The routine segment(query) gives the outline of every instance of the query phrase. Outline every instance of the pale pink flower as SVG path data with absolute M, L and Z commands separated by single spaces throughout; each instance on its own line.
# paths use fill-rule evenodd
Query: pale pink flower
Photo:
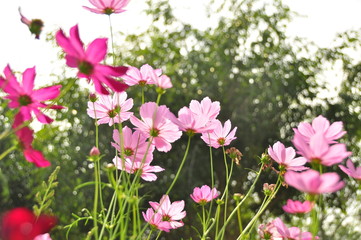
M 280 171 L 282 167 L 283 168 L 287 170 L 300 171 L 308 169 L 309 168 L 303 166 L 308 161 L 303 157 L 299 157 L 295 158 L 296 154 L 295 150 L 291 147 L 289 147 L 285 148 L 285 147 L 282 143 L 278 141 L 273 146 L 268 148 L 268 153 L 273 160 L 277 162 L 280 166 Z
M 319 194 L 330 193 L 336 192 L 345 186 L 345 184 L 342 180 L 341 182 L 338 174 L 333 172 L 321 174 L 317 171 L 310 169 L 301 173 L 290 171 L 286 172 L 284 177 L 287 184 L 299 190 L 300 191 L 315 195 Z
M 148 222 L 152 227 L 161 231 L 169 232 L 172 227 L 168 221 L 164 221 L 162 215 L 159 213 L 155 213 L 153 209 L 152 208 L 148 208 L 145 214 L 143 211 L 142 214 L 146 222 Z
M 161 75 L 161 76 L 156 78 L 155 81 L 155 85 L 160 88 L 163 89 L 168 89 L 173 87 L 173 86 L 170 79 L 167 75 Z
M 153 102 L 149 102 L 144 104 L 140 108 L 140 115 L 142 120 L 140 120 L 134 116 L 131 116 L 130 120 L 133 125 L 137 127 L 138 130 L 145 134 L 146 138 L 152 137 L 153 139 L 152 144 L 153 142 L 158 151 L 167 152 L 171 149 L 171 144 L 177 140 L 181 137 L 182 133 L 174 123 L 168 118 L 172 115 L 169 110 L 165 105 L 157 106 L 157 104 Z
M 220 111 L 220 104 L 218 101 L 212 102 L 210 98 L 209 97 L 205 97 L 201 102 L 195 101 L 197 100 L 192 100 L 189 107 L 191 111 L 197 115 L 205 115 L 209 120 L 210 121 L 215 120 L 218 115 Z
M 150 65 L 146 64 L 139 69 L 135 67 L 129 67 L 125 75 L 121 76 L 124 80 L 124 82 L 130 86 L 138 85 L 143 86 L 153 84 L 155 84 L 157 80 L 161 73 L 161 69 L 153 69 Z
M 107 38 L 99 38 L 90 43 L 87 49 L 85 50 L 79 35 L 78 25 L 74 25 L 70 30 L 70 36 L 66 37 L 63 31 L 59 30 L 56 34 L 55 38 L 59 46 L 62 47 L 65 53 L 66 64 L 70 67 L 79 69 L 78 75 L 79 78 L 86 78 L 93 81 L 96 91 L 100 94 L 108 95 L 109 93 L 105 86 L 116 92 L 122 92 L 129 87 L 122 82 L 114 79 L 113 77 L 122 77 L 129 68 L 121 66 L 116 67 L 100 64 L 106 56 L 107 52 Z
M 183 226 L 185 224 L 181 221 L 186 215 L 186 211 L 183 211 L 184 209 L 185 204 L 183 200 L 181 201 L 176 201 L 172 203 L 171 202 L 168 195 L 163 195 L 159 203 L 155 202 L 149 202 L 149 203 L 154 210 L 156 212 L 162 215 L 163 222 L 164 221 L 168 221 L 173 229 L 175 229 Z
M 129 119 L 134 113 L 128 111 L 133 107 L 133 99 L 131 98 L 127 99 L 127 95 L 126 91 L 121 93 L 114 93 L 113 96 L 107 95 L 100 95 L 97 101 L 93 102 L 89 101 L 88 103 L 87 114 L 92 118 L 98 119 L 98 124 L 109 124 L 111 127 L 113 124 L 123 122 Z
M 267 225 L 261 224 L 258 228 L 258 235 L 259 235 L 261 239 L 274 240 L 278 240 L 282 239 L 282 236 L 278 233 L 277 229 L 274 225 L 273 222 L 270 222 L 266 224 Z
M 346 164 L 347 167 L 343 166 L 344 165 L 339 165 L 340 169 L 345 173 L 351 177 L 356 179 L 357 180 L 361 180 L 361 167 L 357 167 L 356 169 L 352 161 L 349 159 Z
M 152 166 L 148 165 L 151 163 L 144 163 L 136 161 L 132 161 L 131 159 L 127 158 L 126 158 L 124 162 L 120 158 L 116 156 L 113 160 L 113 162 L 115 165 L 119 170 L 123 170 L 131 174 L 136 174 L 139 170 L 140 172 L 140 176 L 143 180 L 148 181 L 154 181 L 158 178 L 157 177 L 154 173 L 164 171 L 164 169 L 158 166 Z
M 322 132 L 317 132 L 310 137 L 309 143 L 306 142 L 303 137 L 296 132 L 293 141 L 293 143 L 297 149 L 299 154 L 306 158 L 310 162 L 316 162 L 326 166 L 330 166 L 339 163 L 343 161 L 343 159 L 348 157 L 353 153 L 346 151 L 346 145 L 341 143 L 330 145 Z
M 16 114 L 22 116 L 23 121 L 32 120 L 32 112 L 40 122 L 44 124 L 50 124 L 53 120 L 42 112 L 39 108 L 61 109 L 65 107 L 54 105 L 48 105 L 43 102 L 45 101 L 55 99 L 60 93 L 61 85 L 57 85 L 34 90 L 34 81 L 36 74 L 35 67 L 26 69 L 22 75 L 22 83 L 18 82 L 9 65 L 8 64 L 4 70 L 5 79 L 0 76 L 0 86 L 8 95 L 4 97 L 10 100 L 10 103 L 8 104 L 9 108 L 19 108 L 19 113 Z
M 310 123 L 304 122 L 300 123 L 297 128 L 293 130 L 298 133 L 307 143 L 310 142 L 312 136 L 318 133 L 322 134 L 327 143 L 332 143 L 336 142 L 333 140 L 336 140 L 340 138 L 346 133 L 343 129 L 343 124 L 341 121 L 337 122 L 335 122 L 330 125 L 330 123 L 326 118 L 321 115 L 320 115 L 312 121 L 312 126 Z
M 93 146 L 89 153 L 90 156 L 99 156 L 100 154 L 100 153 L 99 149 L 95 146 Z
M 42 234 L 35 237 L 34 240 L 52 240 L 49 233 L 44 233 L 46 234 Z
M 287 204 L 282 207 L 285 212 L 293 214 L 306 213 L 310 212 L 311 211 L 313 207 L 313 203 L 309 201 L 302 202 L 298 201 L 294 201 L 290 199 L 288 199 L 287 202 Z
M 206 143 L 210 146 L 217 148 L 229 145 L 235 138 L 236 140 L 235 133 L 238 127 L 235 127 L 231 132 L 231 124 L 230 119 L 226 121 L 223 127 L 222 128 L 222 123 L 218 120 L 214 120 L 213 122 L 214 130 L 208 133 L 203 133 L 201 137 L 204 141 Z
M 218 197 L 220 193 L 218 192 L 216 188 L 211 189 L 209 186 L 205 185 L 204 184 L 201 188 L 197 187 L 195 187 L 192 194 L 190 194 L 190 196 L 195 202 L 200 204 L 203 205 L 208 202 L 209 202 Z
M 297 227 L 292 227 L 288 228 L 283 222 L 280 218 L 276 218 L 273 222 L 273 224 L 276 228 L 279 234 L 281 235 L 282 239 L 293 240 L 312 240 L 313 238 L 312 234 L 309 232 L 301 232 L 301 230 Z
M 99 14 L 103 14 L 110 15 L 114 13 L 120 13 L 125 11 L 127 11 L 123 8 L 126 7 L 129 2 L 129 0 L 89 0 L 89 2 L 96 8 L 91 8 L 84 6 L 82 7 L 92 12 Z
M 110 144 L 117 149 L 119 153 L 122 151 L 121 147 L 123 144 L 123 149 L 125 156 L 133 161 L 137 161 L 140 162 L 144 161 L 144 163 L 150 163 L 153 159 L 154 144 L 150 146 L 147 153 L 148 144 L 147 139 L 140 131 L 136 131 L 133 133 L 131 129 L 125 126 L 122 131 L 122 139 L 117 129 L 113 130 L 113 140 L 115 141 Z M 146 153 L 148 154 L 144 160 L 143 159 Z

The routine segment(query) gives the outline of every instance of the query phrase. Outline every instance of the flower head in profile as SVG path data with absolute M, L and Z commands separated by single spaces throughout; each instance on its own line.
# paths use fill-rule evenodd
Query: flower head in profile
M 290 199 L 288 199 L 287 202 L 287 204 L 282 207 L 285 212 L 293 214 L 300 214 L 307 213 L 311 211 L 313 207 L 313 203 L 309 201 L 302 202 L 298 201 L 294 201 Z
M 103 14 L 110 15 L 114 13 L 120 13 L 125 11 L 127 11 L 123 8 L 126 7 L 129 2 L 129 0 L 89 0 L 89 2 L 96 8 L 92 8 L 84 6 L 83 7 L 88 10 L 95 13 L 99 14 Z
M 93 102 L 89 101 L 88 104 L 87 113 L 91 118 L 98 119 L 97 124 L 109 124 L 111 127 L 113 124 L 123 122 L 129 119 L 134 113 L 128 111 L 133 107 L 133 99 L 131 98 L 127 99 L 127 95 L 126 91 L 121 93 L 114 93 L 113 96 L 109 95 L 100 95 L 97 101 Z
M 193 192 L 190 196 L 195 202 L 200 204 L 203 205 L 211 201 L 219 196 L 219 193 L 216 188 L 211 189 L 209 186 L 205 185 L 204 184 L 201 188 L 197 187 L 194 188 Z
M 346 185 L 342 180 L 341 182 L 338 174 L 334 172 L 321 174 L 317 171 L 310 169 L 301 173 L 290 171 L 286 172 L 285 177 L 285 182 L 289 185 L 299 190 L 300 191 L 315 195 L 327 193 L 332 193 L 338 191 Z
M 301 232 L 301 230 L 297 227 L 292 227 L 288 228 L 283 222 L 280 218 L 276 218 L 272 223 L 276 228 L 282 239 L 295 240 L 312 240 L 313 238 L 312 234 L 309 232 Z
M 274 225 L 273 222 L 270 222 L 266 224 L 261 224 L 258 228 L 258 234 L 260 238 L 261 239 L 274 240 L 278 239 L 282 239 L 282 236 L 278 233 L 277 229 Z
M 29 29 L 32 34 L 34 34 L 36 39 L 39 39 L 40 34 L 44 25 L 43 21 L 40 19 L 34 19 L 30 20 L 24 16 L 22 15 L 20 7 L 19 6 L 19 11 L 21 19 L 20 19 L 22 23 L 24 23 Z
M 340 169 L 349 176 L 357 180 L 361 180 L 361 167 L 358 167 L 356 168 L 351 160 L 350 159 L 346 162 L 346 166 L 340 165 L 339 166 Z
M 227 120 L 224 125 L 223 127 L 222 124 L 219 120 L 214 120 L 213 122 L 214 130 L 208 133 L 203 133 L 201 137 L 204 141 L 206 143 L 210 146 L 217 148 L 224 146 L 228 146 L 235 138 L 236 140 L 235 133 L 238 127 L 235 127 L 231 132 L 231 124 L 230 120 Z
M 118 129 L 113 130 L 113 138 L 114 142 L 111 143 L 113 147 L 117 149 L 120 154 L 123 147 L 124 155 L 133 161 L 149 163 L 153 160 L 153 153 L 155 146 L 151 145 L 148 150 L 148 144 L 147 139 L 140 131 L 136 131 L 133 133 L 131 129 L 126 126 L 122 129 L 122 136 L 121 138 Z M 143 157 L 147 154 L 145 158 Z
M 23 121 L 27 121 L 32 119 L 32 112 L 40 122 L 44 124 L 48 124 L 54 121 L 40 110 L 42 108 L 58 109 L 62 109 L 62 106 L 54 105 L 47 105 L 44 101 L 50 100 L 54 99 L 59 96 L 60 92 L 61 85 L 57 85 L 34 90 L 34 82 L 36 74 L 35 67 L 26 69 L 22 75 L 22 82 L 18 82 L 9 65 L 5 67 L 4 72 L 5 77 L 0 76 L 0 86 L 8 95 L 4 98 L 10 100 L 10 103 L 8 104 L 9 108 L 19 108 L 19 113 L 16 115 L 21 115 Z
M 161 69 L 153 69 L 150 65 L 146 64 L 139 69 L 135 67 L 129 67 L 125 75 L 121 76 L 123 77 L 125 83 L 130 86 L 138 85 L 143 86 L 153 84 L 155 84 L 157 80 L 161 73 Z
M 172 115 L 169 110 L 165 105 L 158 106 L 155 102 L 150 102 L 143 104 L 140 108 L 140 114 L 142 121 L 134 116 L 131 116 L 130 120 L 133 125 L 137 127 L 136 129 L 140 131 L 148 138 L 153 137 L 153 142 L 158 151 L 168 152 L 172 148 L 171 144 L 177 140 L 181 137 L 182 133 L 178 128 L 170 119 L 170 115 Z
M 271 158 L 279 164 L 279 168 L 281 172 L 286 171 L 284 170 L 300 171 L 308 169 L 309 168 L 303 166 L 308 161 L 303 157 L 299 157 L 295 158 L 296 154 L 295 150 L 291 147 L 289 147 L 285 148 L 285 147 L 282 143 L 278 141 L 273 146 L 268 148 L 268 153 Z
M 161 75 L 161 76 L 156 78 L 154 84 L 159 88 L 163 90 L 166 89 L 172 88 L 173 86 L 170 79 L 167 75 Z
M 39 236 L 47 233 L 55 226 L 57 221 L 55 217 L 51 216 L 45 215 L 36 216 L 33 212 L 26 208 L 15 208 L 5 213 L 2 218 L 1 223 L 1 239 L 6 240 L 35 240 L 50 239 L 48 238 L 39 238 L 42 236 Z
M 155 211 L 151 208 L 148 208 L 146 212 L 144 213 L 143 211 L 142 213 L 144 220 L 150 224 L 152 228 L 157 229 L 161 231 L 169 232 L 172 228 L 169 221 L 164 221 L 162 215 L 159 213 L 153 212 Z
M 140 174 L 140 176 L 143 180 L 148 181 L 154 181 L 158 178 L 157 177 L 154 173 L 164 171 L 164 169 L 158 166 L 151 166 L 150 163 L 143 163 L 138 161 L 134 161 L 128 158 L 126 158 L 124 162 L 117 155 L 113 160 L 113 162 L 118 169 L 121 170 L 125 171 L 131 174 Z
M 76 25 L 71 28 L 69 37 L 65 36 L 64 32 L 61 29 L 57 32 L 55 37 L 58 44 L 63 49 L 66 54 L 65 59 L 66 59 L 66 63 L 69 67 L 78 69 L 78 78 L 86 78 L 93 81 L 96 90 L 99 94 L 108 95 L 110 94 L 106 87 L 108 87 L 115 92 L 122 92 L 129 87 L 121 81 L 117 81 L 114 77 L 120 77 L 124 75 L 128 68 L 123 66 L 115 67 L 101 64 L 100 62 L 103 61 L 107 53 L 107 38 L 99 38 L 90 43 L 85 51 L 84 47 L 79 35 L 78 25 Z
M 185 224 L 181 221 L 186 215 L 186 211 L 183 211 L 184 209 L 185 204 L 183 200 L 181 201 L 176 201 L 172 203 L 171 202 L 168 195 L 163 195 L 159 203 L 155 202 L 149 202 L 149 203 L 154 210 L 154 211 L 162 215 L 162 220 L 165 221 L 169 222 L 170 225 L 172 229 L 175 229 L 183 226 Z

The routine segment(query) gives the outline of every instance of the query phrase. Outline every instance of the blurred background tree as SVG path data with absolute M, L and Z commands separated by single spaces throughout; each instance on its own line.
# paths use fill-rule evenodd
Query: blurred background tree
M 148 8 L 147 12 L 154 20 L 149 29 L 140 34 L 126 36 L 125 41 L 117 47 L 115 52 L 118 64 L 139 67 L 146 63 L 156 68 L 161 68 L 171 79 L 174 86 L 162 98 L 161 104 L 165 104 L 175 113 L 193 99 L 200 101 L 206 96 L 221 103 L 221 112 L 219 119 L 223 121 L 230 119 L 233 125 L 238 127 L 237 138 L 232 144 L 244 154 L 240 167 L 234 169 L 231 193 L 244 193 L 249 186 L 252 176 L 246 168 L 256 169 L 258 163 L 257 156 L 261 155 L 268 146 L 279 140 L 290 146 L 293 133 L 292 128 L 302 121 L 310 121 L 320 113 L 332 121 L 343 121 L 348 134 L 344 139 L 356 160 L 360 162 L 361 120 L 361 91 L 361 63 L 351 57 L 350 51 L 360 51 L 360 31 L 352 31 L 338 35 L 332 48 L 320 48 L 304 39 L 286 36 L 287 25 L 297 15 L 279 0 L 267 1 L 242 0 L 226 0 L 221 3 L 212 0 L 209 5 L 209 17 L 219 16 L 218 24 L 202 31 L 174 17 L 172 7 L 167 0 L 147 0 Z M 17 206 L 32 206 L 32 197 L 40 183 L 58 164 L 61 168 L 53 212 L 60 218 L 59 231 L 55 231 L 54 239 L 65 239 L 64 231 L 60 228 L 72 220 L 71 213 L 85 214 L 82 209 L 91 206 L 93 188 L 89 186 L 78 189 L 77 186 L 85 181 L 92 181 L 92 164 L 85 159 L 94 143 L 94 121 L 86 115 L 88 91 L 79 86 L 78 80 L 59 103 L 68 107 L 55 115 L 58 123 L 43 127 L 37 134 L 37 148 L 43 150 L 45 155 L 54 165 L 48 169 L 36 169 L 24 160 L 20 152 L 16 152 L 1 162 L 1 211 Z M 163 235 L 164 239 L 195 238 L 196 233 L 190 226 L 197 226 L 195 212 L 189 196 L 194 187 L 210 183 L 208 147 L 197 135 L 192 141 L 192 148 L 181 177 L 171 194 L 171 200 L 185 199 L 187 214 L 184 227 Z M 175 143 L 171 152 L 154 154 L 155 160 L 167 170 L 159 175 L 157 182 L 147 185 L 142 193 L 150 195 L 144 203 L 144 208 L 148 207 L 148 200 L 157 201 L 166 190 L 178 167 L 186 144 L 186 138 Z M 356 190 L 351 183 L 346 190 L 335 195 L 327 197 L 327 201 L 338 209 L 340 218 L 330 220 L 333 226 L 321 231 L 321 239 L 341 239 L 343 235 L 350 239 L 359 239 L 360 233 L 343 225 L 347 215 L 347 201 Z M 321 99 L 318 94 L 326 89 L 325 83 L 319 79 L 328 62 L 332 67 L 336 62 L 342 64 L 344 77 L 341 88 L 336 99 Z M 100 149 L 104 157 L 104 169 L 114 156 L 114 151 L 110 146 L 112 129 L 107 126 L 100 126 Z M 224 186 L 224 167 L 221 150 L 213 150 L 217 188 L 222 191 Z M 280 191 L 279 201 L 270 206 L 269 214 L 282 215 L 281 207 L 289 196 L 298 193 L 291 188 Z M 244 223 L 248 221 L 258 205 L 253 201 L 262 196 L 260 183 L 257 192 L 242 211 Z M 87 225 L 72 230 L 71 235 L 82 239 L 88 230 Z M 225 239 L 235 239 L 238 235 L 236 227 L 229 226 Z M 127 94 L 139 101 L 141 90 L 137 87 L 131 87 Z M 7 127 L 11 115 L 1 115 L 1 130 Z M 157 93 L 150 87 L 145 101 L 155 101 Z M 274 182 L 277 175 L 269 173 L 260 182 Z M 59 83 L 64 85 L 73 80 L 59 75 Z M 10 146 L 10 141 L 0 145 L 1 152 Z M 361 215 L 360 208 L 356 208 L 356 217 Z M 2 110 L 7 105 L 2 103 Z

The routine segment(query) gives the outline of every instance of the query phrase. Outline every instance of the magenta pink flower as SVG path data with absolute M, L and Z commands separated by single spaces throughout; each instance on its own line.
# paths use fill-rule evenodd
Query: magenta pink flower
M 137 127 L 138 130 L 145 134 L 146 138 L 153 137 L 153 142 L 158 151 L 167 152 L 171 149 L 171 143 L 177 140 L 181 137 L 182 133 L 174 123 L 169 119 L 171 115 L 170 111 L 165 105 L 157 106 L 157 104 L 153 102 L 149 102 L 144 104 L 140 107 L 140 115 L 142 120 L 140 120 L 134 116 L 131 116 L 130 120 L 133 125 Z
M 143 211 L 142 214 L 146 222 L 148 222 L 152 227 L 161 231 L 169 232 L 172 228 L 169 221 L 164 221 L 162 215 L 159 213 L 155 213 L 153 209 L 152 208 L 148 208 L 145 214 Z
M 21 115 L 23 121 L 31 120 L 32 118 L 31 114 L 32 112 L 41 123 L 46 124 L 51 123 L 53 120 L 49 117 L 40 111 L 40 108 L 60 109 L 64 108 L 62 106 L 54 105 L 48 105 L 43 102 L 45 101 L 55 99 L 60 93 L 61 85 L 57 85 L 43 88 L 37 90 L 33 90 L 34 86 L 35 72 L 35 67 L 26 69 L 23 74 L 22 80 L 22 84 L 18 82 L 9 65 L 8 64 L 4 71 L 5 78 L 0 76 L 0 86 L 8 95 L 4 97 L 10 100 L 9 107 L 12 108 L 19 108 L 20 110 L 17 115 Z
M 161 73 L 161 69 L 153 69 L 150 65 L 146 64 L 145 63 L 139 70 L 135 67 L 129 67 L 127 73 L 121 77 L 125 80 L 123 81 L 130 86 L 138 85 L 143 86 L 153 84 L 155 84 L 157 80 Z
M 143 180 L 148 181 L 154 181 L 158 178 L 157 177 L 154 173 L 164 171 L 164 169 L 158 166 L 152 166 L 148 165 L 151 163 L 144 163 L 136 161 L 133 161 L 127 157 L 123 164 L 122 159 L 117 156 L 112 160 L 115 165 L 119 170 L 123 170 L 131 174 L 136 174 L 139 170 L 140 172 L 140 176 Z
M 287 204 L 282 207 L 285 212 L 293 214 L 307 213 L 311 211 L 313 207 L 313 203 L 309 201 L 302 202 L 298 201 L 294 201 L 290 199 L 288 199 L 287 202 Z
M 346 151 L 346 145 L 341 143 L 330 145 L 322 132 L 317 132 L 310 137 L 309 143 L 306 142 L 302 136 L 296 132 L 294 138 L 293 143 L 297 149 L 299 154 L 306 158 L 309 162 L 314 162 L 319 163 L 326 166 L 330 166 L 342 162 L 344 158 L 348 157 L 353 153 Z
M 194 188 L 193 192 L 190 196 L 195 202 L 200 204 L 203 205 L 209 202 L 218 197 L 220 193 L 218 192 L 216 188 L 211 189 L 209 186 L 205 185 L 204 184 L 201 188 L 197 187 Z
M 113 96 L 107 95 L 100 95 L 97 101 L 93 102 L 89 101 L 88 104 L 87 113 L 91 118 L 98 119 L 98 124 L 109 124 L 110 127 L 115 123 L 123 122 L 129 119 L 133 114 L 132 112 L 128 112 L 133 106 L 133 99 L 131 98 L 127 99 L 127 95 L 126 91 L 121 93 L 114 93 Z
M 312 240 L 313 238 L 312 234 L 309 232 L 301 232 L 301 231 L 298 227 L 294 227 L 288 228 L 287 227 L 282 221 L 280 218 L 276 218 L 273 222 L 273 224 L 276 228 L 279 234 L 281 235 L 282 239 L 293 240 Z
M 357 167 L 356 169 L 352 161 L 349 159 L 346 164 L 347 167 L 343 166 L 344 165 L 339 165 L 340 169 L 349 176 L 357 180 L 361 180 L 361 167 Z
M 168 195 L 163 195 L 159 203 L 155 202 L 149 202 L 149 203 L 154 210 L 156 212 L 162 215 L 162 220 L 165 221 L 169 222 L 172 229 L 175 229 L 183 226 L 185 224 L 181 221 L 186 215 L 186 211 L 183 211 L 185 205 L 183 200 L 181 201 L 176 201 L 172 203 L 171 202 Z
M 85 50 L 79 35 L 78 25 L 74 25 L 70 30 L 70 36 L 66 37 L 63 31 L 59 30 L 56 34 L 56 40 L 59 46 L 61 46 L 66 54 L 65 58 L 67 66 L 79 69 L 78 76 L 80 78 L 86 78 L 93 81 L 96 91 L 100 94 L 108 95 L 109 91 L 104 87 L 107 86 L 112 90 L 116 92 L 121 92 L 128 88 L 129 86 L 120 81 L 115 80 L 113 77 L 122 77 L 129 68 L 121 66 L 119 67 L 114 67 L 101 64 L 99 63 L 106 57 L 107 51 L 107 38 L 99 38 L 90 43 L 87 49 Z
M 330 193 L 336 192 L 345 186 L 345 182 L 341 181 L 339 175 L 336 173 L 327 173 L 321 174 L 317 171 L 310 169 L 301 173 L 290 171 L 286 172 L 285 176 L 285 180 L 287 184 L 299 190 L 300 191 L 315 195 L 319 194 Z
M 125 126 L 122 131 L 123 136 L 121 138 L 118 130 L 115 129 L 113 132 L 113 140 L 115 141 L 110 144 L 117 149 L 119 153 L 122 151 L 120 146 L 123 145 L 123 149 L 125 156 L 133 161 L 142 162 L 145 155 L 147 153 L 147 155 L 143 163 L 150 163 L 153 159 L 154 144 L 150 146 L 147 152 L 148 144 L 147 139 L 140 131 L 136 131 L 133 133 L 131 129 Z M 124 144 L 123 142 L 124 139 Z
M 277 162 L 280 166 L 280 170 L 283 170 L 283 168 L 286 170 L 300 171 L 308 169 L 309 168 L 302 166 L 308 161 L 303 157 L 299 157 L 295 158 L 296 154 L 295 150 L 291 147 L 285 148 L 285 147 L 282 143 L 278 141 L 273 146 L 268 148 L 268 153 L 273 160 Z
M 229 145 L 235 138 L 236 140 L 235 133 L 238 127 L 235 127 L 231 132 L 231 123 L 228 119 L 225 123 L 223 128 L 222 125 L 220 121 L 218 120 L 214 120 L 214 124 L 212 125 L 215 127 L 212 132 L 207 133 L 203 133 L 201 137 L 204 141 L 206 143 L 210 146 L 217 148 Z
M 89 2 L 96 8 L 91 8 L 84 6 L 83 7 L 88 10 L 95 13 L 102 14 L 110 15 L 114 13 L 120 13 L 126 11 L 125 9 L 124 11 L 124 7 L 126 7 L 129 2 L 129 0 L 89 0 Z
M 205 115 L 209 120 L 210 121 L 215 120 L 218 115 L 220 111 L 220 104 L 218 101 L 212 102 L 210 98 L 209 97 L 205 97 L 201 102 L 195 101 L 197 100 L 192 100 L 190 104 L 190 110 L 197 115 Z
M 299 123 L 298 128 L 294 129 L 295 133 L 298 133 L 300 137 L 302 137 L 307 143 L 310 142 L 311 137 L 317 133 L 319 133 L 323 135 L 327 143 L 333 143 L 338 139 L 342 137 L 346 132 L 342 130 L 343 128 L 343 123 L 341 122 L 335 122 L 330 125 L 330 123 L 326 118 L 321 115 L 320 115 L 312 121 L 312 125 L 309 123 L 305 122 Z

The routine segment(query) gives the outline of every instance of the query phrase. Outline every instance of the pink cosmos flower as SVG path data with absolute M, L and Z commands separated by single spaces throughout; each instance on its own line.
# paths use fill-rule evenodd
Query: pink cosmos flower
M 161 75 L 161 76 L 156 78 L 155 81 L 155 85 L 160 88 L 163 89 L 168 89 L 173 87 L 173 86 L 170 79 L 167 75 Z
M 361 167 L 357 167 L 356 169 L 352 161 L 349 159 L 346 164 L 347 167 L 343 166 L 344 165 L 339 165 L 340 169 L 345 173 L 351 177 L 356 179 L 357 180 L 361 180 Z
M 50 233 L 44 233 L 46 234 L 42 234 L 35 237 L 34 240 L 52 240 L 49 234 Z
M 222 123 L 218 120 L 214 120 L 214 124 L 213 125 L 215 126 L 214 130 L 208 133 L 203 133 L 201 137 L 204 141 L 206 143 L 210 146 L 217 148 L 229 145 L 235 138 L 236 140 L 235 133 L 238 127 L 235 127 L 231 132 L 231 124 L 230 120 L 227 120 L 224 125 L 224 127 L 222 127 Z
M 298 227 L 294 227 L 288 228 L 287 227 L 282 221 L 280 218 L 276 218 L 273 222 L 273 224 L 276 228 L 279 234 L 281 235 L 282 239 L 293 240 L 312 240 L 313 238 L 312 234 L 309 232 L 301 232 L 301 231 Z
M 341 181 L 339 175 L 336 173 L 327 173 L 321 174 L 317 171 L 310 169 L 299 173 L 291 171 L 286 172 L 285 176 L 285 180 L 287 184 L 299 190 L 300 191 L 315 195 L 319 194 L 330 193 L 336 192 L 345 186 L 345 182 Z
M 24 16 L 22 15 L 20 7 L 19 6 L 19 11 L 21 19 L 20 19 L 22 23 L 24 23 L 29 29 L 32 34 L 34 34 L 36 39 L 39 39 L 40 34 L 44 25 L 43 21 L 39 19 L 34 19 L 30 20 Z
M 204 184 L 201 188 L 197 187 L 194 188 L 193 192 L 190 196 L 195 202 L 200 204 L 203 205 L 209 202 L 218 197 L 220 193 L 218 192 L 216 188 L 211 189 L 209 186 L 205 185 Z
M 277 162 L 280 166 L 280 170 L 283 168 L 294 171 L 300 171 L 308 169 L 309 168 L 302 166 L 308 161 L 303 157 L 299 157 L 295 158 L 296 154 L 295 150 L 291 147 L 285 148 L 285 147 L 282 143 L 278 141 L 273 146 L 268 148 L 268 153 L 273 160 Z
M 212 102 L 210 98 L 209 97 L 205 97 L 201 102 L 195 101 L 197 100 L 192 100 L 190 104 L 190 110 L 197 115 L 206 115 L 209 120 L 210 121 L 215 120 L 218 115 L 220 111 L 220 104 L 218 101 Z
M 293 143 L 297 149 L 299 154 L 306 158 L 310 162 L 316 162 L 326 166 L 330 166 L 342 162 L 344 158 L 348 157 L 353 153 L 346 151 L 346 145 L 341 143 L 330 145 L 322 132 L 317 132 L 310 137 L 309 143 L 306 142 L 302 136 L 296 132 L 293 141 Z
M 310 212 L 311 211 L 313 207 L 313 203 L 309 201 L 302 202 L 298 201 L 294 201 L 290 199 L 288 199 L 287 202 L 287 204 L 282 207 L 285 212 L 293 214 L 306 213 Z
M 168 195 L 163 195 L 159 203 L 155 202 L 149 202 L 149 203 L 154 210 L 156 212 L 162 215 L 162 220 L 165 221 L 169 222 L 172 229 L 175 229 L 183 226 L 185 224 L 181 221 L 186 215 L 186 211 L 183 211 L 185 205 L 183 200 L 181 201 L 176 201 L 172 203 L 171 203 Z
M 149 102 L 144 104 L 140 107 L 140 115 L 142 120 L 140 120 L 134 116 L 131 116 L 130 120 L 133 125 L 137 127 L 138 130 L 145 134 L 146 138 L 153 137 L 153 142 L 158 151 L 167 152 L 171 149 L 171 143 L 177 140 L 181 137 L 182 133 L 174 123 L 169 119 L 171 114 L 169 110 L 165 105 L 157 106 L 157 104 L 153 102 Z
M 294 129 L 295 133 L 298 133 L 307 143 L 310 142 L 311 137 L 317 133 L 319 133 L 323 135 L 327 143 L 333 143 L 338 139 L 342 137 L 346 132 L 342 130 L 343 128 L 343 123 L 339 121 L 340 122 L 335 122 L 330 125 L 330 123 L 326 118 L 321 115 L 320 115 L 312 121 L 312 126 L 310 123 L 304 122 L 300 123 L 296 129 Z
M 172 228 L 169 221 L 164 221 L 162 215 L 159 213 L 155 213 L 153 209 L 152 208 L 148 208 L 145 214 L 143 211 L 142 214 L 146 222 L 148 222 L 152 227 L 161 231 L 169 232 Z
M 128 158 L 127 157 L 124 163 L 123 163 L 121 159 L 117 156 L 112 160 L 115 165 L 119 170 L 123 170 L 131 174 L 134 174 L 140 171 L 140 176 L 143 180 L 148 181 L 154 181 L 158 178 L 157 177 L 154 173 L 163 171 L 166 170 L 158 166 L 152 166 L 148 165 L 151 163 L 144 163 L 136 161 L 133 161 Z
M 126 91 L 121 93 L 114 93 L 113 96 L 107 95 L 100 95 L 97 101 L 93 102 L 89 101 L 88 103 L 87 114 L 92 118 L 97 118 L 99 124 L 109 124 L 110 127 L 115 123 L 119 123 L 128 120 L 134 113 L 128 112 L 133 106 L 133 99 L 131 98 L 127 99 L 127 95 Z
M 150 65 L 146 64 L 139 69 L 135 67 L 129 67 L 127 73 L 121 77 L 125 80 L 123 81 L 130 86 L 138 85 L 143 86 L 153 84 L 155 84 L 158 78 L 161 74 L 161 70 L 159 69 L 153 69 Z
M 126 7 L 129 2 L 129 0 L 89 0 L 89 2 L 96 8 L 91 8 L 84 6 L 83 7 L 88 10 L 95 13 L 102 14 L 110 15 L 114 13 L 120 13 L 126 11 L 125 9 L 124 11 L 124 7 Z
M 259 235 L 261 239 L 275 240 L 279 240 L 282 239 L 282 236 L 278 233 L 277 229 L 274 225 L 273 222 L 270 222 L 265 225 L 266 224 L 261 224 L 258 228 L 258 235 Z
M 122 151 L 121 147 L 123 144 L 123 148 L 125 156 L 133 161 L 142 162 L 145 154 L 148 153 L 143 163 L 150 163 L 153 159 L 154 144 L 150 146 L 147 153 L 148 144 L 147 139 L 140 131 L 136 131 L 133 133 L 131 129 L 125 126 L 122 131 L 123 137 L 121 138 L 118 130 L 116 128 L 113 132 L 113 138 L 114 142 L 110 143 L 120 152 Z
M 18 82 L 9 65 L 8 64 L 4 70 L 5 79 L 0 76 L 0 86 L 8 95 L 4 97 L 10 100 L 9 107 L 12 108 L 19 108 L 20 110 L 18 114 L 22 116 L 23 121 L 31 120 L 32 118 L 31 114 L 32 112 L 41 123 L 46 124 L 51 123 L 53 120 L 49 117 L 40 111 L 40 108 L 60 109 L 64 108 L 62 106 L 54 105 L 48 105 L 43 102 L 45 101 L 55 99 L 60 93 L 61 85 L 57 85 L 43 88 L 37 90 L 33 90 L 34 86 L 35 72 L 35 67 L 26 69 L 22 75 L 22 84 Z
M 109 93 L 105 86 L 116 92 L 121 92 L 128 88 L 128 85 L 116 80 L 112 77 L 121 77 L 129 68 L 121 66 L 116 67 L 100 64 L 106 56 L 107 52 L 107 38 L 99 38 L 90 43 L 87 49 L 85 50 L 79 35 L 78 25 L 74 25 L 70 30 L 70 36 L 66 37 L 63 31 L 59 30 L 56 34 L 56 40 L 59 46 L 62 47 L 65 53 L 66 64 L 70 67 L 79 69 L 78 75 L 79 78 L 86 78 L 93 81 L 96 91 L 100 94 L 108 95 Z

